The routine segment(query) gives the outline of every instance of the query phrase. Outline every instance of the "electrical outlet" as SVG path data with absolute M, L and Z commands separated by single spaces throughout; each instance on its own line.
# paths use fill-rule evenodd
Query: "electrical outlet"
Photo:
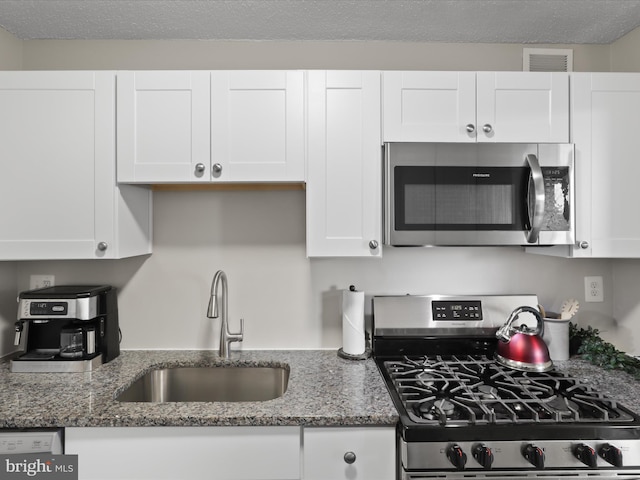
M 604 302 L 603 282 L 603 278 L 600 276 L 590 276 L 588 277 L 584 277 L 585 283 L 585 302 Z
M 50 287 L 55 285 L 55 275 L 30 275 L 30 289 L 34 289 Z

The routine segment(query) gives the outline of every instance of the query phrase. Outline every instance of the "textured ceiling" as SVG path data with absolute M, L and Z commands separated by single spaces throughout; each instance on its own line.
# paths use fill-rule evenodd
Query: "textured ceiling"
M 368 40 L 435 42 L 609 44 L 640 25 L 640 0 L 0 0 L 0 26 L 22 39 L 202 39 L 235 40 Z

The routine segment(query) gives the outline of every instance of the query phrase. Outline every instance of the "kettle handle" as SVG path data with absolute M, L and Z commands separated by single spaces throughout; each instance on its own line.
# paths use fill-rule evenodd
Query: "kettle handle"
M 500 327 L 496 333 L 497 338 L 506 342 L 509 341 L 514 333 L 522 333 L 534 336 L 536 335 L 541 337 L 544 333 L 544 323 L 540 312 L 535 308 L 527 306 L 522 306 L 513 310 L 505 324 L 501 327 Z M 518 318 L 520 314 L 526 312 L 533 314 L 537 321 L 537 325 L 536 330 L 532 332 L 528 330 L 521 330 L 511 327 L 512 323 Z

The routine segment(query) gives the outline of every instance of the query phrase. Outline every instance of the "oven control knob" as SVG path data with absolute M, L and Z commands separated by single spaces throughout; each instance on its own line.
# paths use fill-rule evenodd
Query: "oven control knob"
M 543 469 L 545 457 L 544 452 L 541 448 L 533 444 L 527 444 L 523 449 L 522 453 L 525 459 L 538 469 Z
M 579 444 L 574 450 L 574 454 L 576 458 L 586 465 L 591 468 L 595 468 L 597 465 L 597 456 L 595 450 L 591 447 L 585 444 Z
M 494 459 L 493 454 L 491 449 L 485 445 L 479 444 L 474 446 L 472 452 L 473 457 L 482 467 L 486 469 L 490 469 L 492 465 Z
M 623 465 L 623 460 L 622 451 L 618 448 L 612 445 L 607 443 L 600 447 L 598 452 L 601 457 L 610 464 L 616 467 L 621 468 Z
M 456 444 L 450 446 L 447 450 L 446 454 L 449 461 L 453 464 L 456 469 L 460 470 L 464 469 L 467 459 L 467 457 L 460 446 Z

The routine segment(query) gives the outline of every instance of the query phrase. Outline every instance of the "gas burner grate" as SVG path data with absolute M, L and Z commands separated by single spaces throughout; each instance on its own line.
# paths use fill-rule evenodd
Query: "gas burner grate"
M 605 422 L 633 422 L 633 417 L 611 400 L 575 379 L 555 370 L 547 372 L 521 372 L 502 366 L 486 356 L 453 356 L 413 356 L 384 362 L 384 367 L 411 420 L 420 424 L 464 425 L 493 424 Z

